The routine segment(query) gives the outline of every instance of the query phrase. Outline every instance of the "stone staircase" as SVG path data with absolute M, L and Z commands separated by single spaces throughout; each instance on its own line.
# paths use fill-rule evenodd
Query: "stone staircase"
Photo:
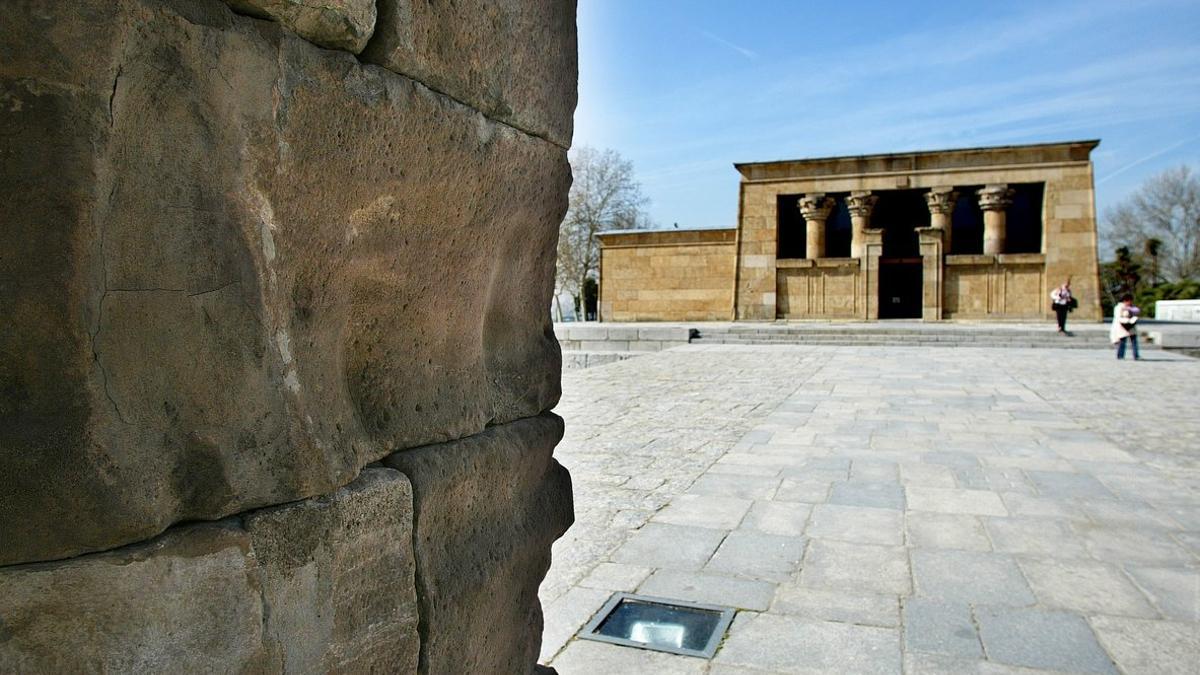
M 878 324 L 759 324 L 702 326 L 691 340 L 691 344 L 741 344 L 764 345 L 797 344 L 843 346 L 918 346 L 941 347 L 1106 349 L 1110 349 L 1106 325 L 1090 325 L 1071 329 L 1072 336 L 1058 334 L 1053 326 L 1000 326 L 947 324 L 943 325 L 918 324 L 900 325 Z M 1144 347 L 1152 347 L 1148 340 L 1143 340 Z

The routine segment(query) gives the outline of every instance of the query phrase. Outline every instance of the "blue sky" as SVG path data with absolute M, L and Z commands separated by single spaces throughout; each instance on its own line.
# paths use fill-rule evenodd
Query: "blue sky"
M 1094 153 L 1098 211 L 1130 194 L 1148 176 L 1184 162 L 1200 169 L 1200 0 L 1119 0 L 972 3 L 664 0 L 579 0 L 580 97 L 574 144 L 614 149 L 632 161 L 650 203 L 649 214 L 659 227 L 719 227 L 736 225 L 738 175 L 733 162 L 1100 138 L 1102 143 Z

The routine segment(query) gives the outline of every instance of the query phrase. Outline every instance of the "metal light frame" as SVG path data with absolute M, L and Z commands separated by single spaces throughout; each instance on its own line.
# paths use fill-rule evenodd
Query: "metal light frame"
M 619 592 L 613 594 L 601 609 L 577 634 L 579 638 L 648 650 L 707 659 L 711 659 L 733 620 L 736 610 L 732 608 L 628 593 Z M 626 601 L 663 606 L 670 608 L 689 609 L 715 613 L 719 616 L 705 647 L 701 650 L 658 646 L 622 638 L 604 635 L 596 632 L 618 605 Z

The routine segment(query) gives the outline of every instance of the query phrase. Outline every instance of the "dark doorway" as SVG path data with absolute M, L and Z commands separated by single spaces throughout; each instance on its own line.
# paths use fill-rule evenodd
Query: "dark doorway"
M 882 258 L 907 258 L 919 256 L 919 243 L 916 228 L 930 226 L 930 215 L 924 197 L 924 190 L 891 190 L 880 192 L 871 220 L 873 228 L 884 228 Z
M 1042 215 L 1044 192 L 1044 183 L 1012 185 L 1014 192 L 1012 205 L 1007 209 L 1006 253 L 1038 253 L 1042 251 Z
M 828 193 L 828 196 L 835 199 L 835 204 L 826 222 L 825 239 L 825 257 L 832 258 L 848 258 L 851 254 L 852 224 L 846 200 L 850 193 Z
M 879 271 L 879 319 L 909 319 L 922 317 L 922 300 L 923 268 L 920 258 L 902 258 L 898 259 L 881 259 Z
M 800 195 L 778 195 L 777 200 L 777 258 L 786 259 L 796 259 L 806 257 L 806 225 L 799 209 L 799 204 Z
M 959 192 L 952 214 L 951 231 L 951 249 L 946 254 L 963 255 L 977 255 L 982 253 L 984 230 L 982 212 L 979 206 L 977 191 L 982 189 L 983 185 L 971 185 L 954 188 Z

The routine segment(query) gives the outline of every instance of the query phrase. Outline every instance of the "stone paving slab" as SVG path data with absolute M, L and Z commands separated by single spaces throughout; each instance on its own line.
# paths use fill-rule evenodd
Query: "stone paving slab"
M 915 598 L 910 598 L 904 604 L 903 612 L 904 622 L 904 646 L 909 651 L 943 654 L 970 659 L 983 657 L 983 652 L 970 607 L 965 604 Z
M 896 627 L 900 625 L 898 595 L 872 595 L 840 590 L 828 590 L 788 584 L 777 587 L 771 611 L 775 613 L 792 614 L 809 619 L 885 627 Z
M 669 598 L 705 604 L 716 604 L 741 609 L 759 611 L 767 610 L 775 593 L 775 584 L 754 579 L 744 578 L 723 574 L 683 572 L 673 570 L 659 569 L 637 589 L 640 595 Z
M 997 662 L 1026 667 L 1085 673 L 1116 673 L 1112 660 L 1102 648 L 1084 618 L 1077 614 L 1033 609 L 991 608 L 978 608 L 975 613 L 981 639 L 989 658 Z
M 1118 363 L 1107 351 L 1028 349 L 693 345 L 564 375 L 563 415 L 568 429 L 556 455 L 574 477 L 577 523 L 555 546 L 553 566 L 541 590 L 546 625 L 541 659 L 563 673 L 677 673 L 901 672 L 912 673 L 1195 672 L 1200 622 L 1200 361 L 1158 353 L 1152 361 Z M 630 590 L 741 608 L 713 661 L 583 641 L 571 638 L 613 592 Z

